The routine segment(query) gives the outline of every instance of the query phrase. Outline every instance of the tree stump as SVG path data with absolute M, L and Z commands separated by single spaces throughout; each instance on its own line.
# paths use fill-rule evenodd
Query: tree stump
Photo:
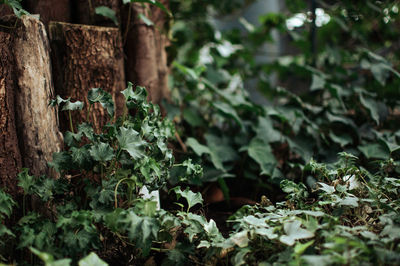
M 0 114 L 0 185 L 2 189 L 14 196 L 17 194 L 17 180 L 16 176 L 22 165 L 21 157 L 19 149 L 15 121 L 14 98 L 15 80 L 12 67 L 14 64 L 14 58 L 12 50 L 13 42 L 13 36 L 11 33 L 0 31 Z
M 44 25 L 38 20 L 24 15 L 18 22 L 16 28 L 0 28 L 0 116 L 0 182 L 3 187 L 7 187 L 10 192 L 15 195 L 17 191 L 17 174 L 23 166 L 30 168 L 30 172 L 35 175 L 52 174 L 47 165 L 47 161 L 51 161 L 53 153 L 60 150 L 62 143 L 62 137 L 59 131 L 56 111 L 48 106 L 50 99 L 54 97 L 49 50 L 49 45 Z M 14 25 L 15 17 L 8 17 L 1 20 L 1 25 Z
M 123 25 L 125 29 L 122 31 L 127 32 L 125 43 L 125 51 L 127 56 L 126 67 L 126 73 L 127 79 L 138 85 L 146 87 L 149 93 L 150 100 L 154 103 L 159 103 L 162 98 L 169 98 L 168 81 L 168 75 L 169 69 L 167 65 L 167 57 L 165 48 L 168 43 L 167 33 L 164 31 L 167 18 L 165 13 L 157 7 L 146 4 L 136 3 L 130 4 L 131 12 L 131 16 L 129 26 L 125 23 L 129 21 L 127 13 L 124 8 Z M 143 14 L 155 23 L 153 25 L 147 25 L 138 15 Z M 168 0 L 162 1 L 165 6 L 168 6 Z
M 111 94 L 116 104 L 116 114 L 120 115 L 122 111 L 123 96 L 120 92 L 126 88 L 121 37 L 118 28 L 101 27 L 54 22 L 49 24 L 51 44 L 53 53 L 53 72 L 56 80 L 55 85 L 57 94 L 64 98 L 70 97 L 74 100 L 82 101 L 88 106 L 87 96 L 88 92 L 91 88 L 101 88 Z M 99 131 L 104 124 L 109 120 L 106 111 L 95 103 L 90 119 L 93 123 L 95 130 Z M 80 123 L 84 121 L 87 114 L 74 112 L 73 117 L 74 124 Z M 67 117 L 63 116 L 63 120 L 61 124 L 62 131 L 69 130 Z
M 38 20 L 28 16 L 23 16 L 16 31 L 16 36 L 14 44 L 15 70 L 17 74 L 16 106 L 18 135 L 24 167 L 30 168 L 31 173 L 35 175 L 39 175 L 43 174 L 52 175 L 46 163 L 52 160 L 53 153 L 61 150 L 62 146 L 62 135 L 59 130 L 57 110 L 49 105 L 50 100 L 55 98 L 51 68 L 50 51 L 50 47 L 46 31 L 44 25 Z

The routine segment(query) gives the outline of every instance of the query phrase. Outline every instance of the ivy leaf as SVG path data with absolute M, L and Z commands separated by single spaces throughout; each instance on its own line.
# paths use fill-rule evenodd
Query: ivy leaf
M 90 154 L 94 160 L 101 162 L 105 162 L 111 160 L 114 156 L 114 150 L 110 147 L 111 146 L 107 143 L 100 142 L 100 143 L 93 145 L 89 150 Z
M 114 102 L 113 102 L 111 94 L 105 91 L 100 88 L 92 88 L 88 93 L 88 101 L 92 104 L 99 102 L 102 106 L 102 107 L 106 109 L 108 113 L 111 117 L 114 115 Z
M 104 16 L 104 17 L 108 18 L 113 21 L 116 26 L 118 26 L 118 22 L 115 11 L 106 6 L 100 6 L 95 8 L 95 14 Z
M 82 123 L 77 126 L 78 133 L 76 134 L 82 134 L 88 138 L 89 140 L 94 141 L 94 132 L 93 128 L 90 124 L 86 123 Z
M 317 183 L 321 186 L 319 189 L 326 192 L 327 194 L 331 194 L 335 192 L 335 188 L 334 186 L 330 186 L 324 183 L 320 182 Z
M 1 189 L 0 190 L 0 211 L 1 215 L 0 216 L 0 221 L 2 217 L 3 219 L 3 214 L 7 216 L 8 218 L 12 214 L 13 208 L 16 204 L 16 203 L 12 198 L 11 196 L 6 193 Z M 2 235 L 1 233 L 1 229 L 0 230 L 0 236 Z M 2 228 L 3 230 L 5 227 Z
M 68 100 L 63 107 L 62 110 L 63 111 L 70 110 L 68 111 L 78 110 L 82 110 L 84 106 L 84 103 L 80 101 L 72 102 Z
M 71 155 L 72 159 L 72 161 L 80 167 L 82 168 L 86 168 L 86 166 L 89 166 L 91 162 L 91 155 L 89 151 L 87 146 L 86 145 L 84 146 L 79 148 L 75 147 L 70 148 Z
M 379 143 L 374 143 L 370 144 L 367 144 L 362 146 L 358 146 L 358 148 L 364 155 L 367 159 L 373 158 L 380 159 L 385 159 L 383 160 L 389 159 L 390 155 L 390 151 L 385 147 Z
M 18 186 L 22 188 L 23 188 L 25 194 L 32 194 L 36 183 L 35 181 L 35 177 L 28 174 L 29 169 L 25 168 L 18 174 Z
M 143 146 L 147 143 L 141 139 L 138 132 L 133 129 L 129 128 L 121 127 L 120 129 L 120 133 L 116 136 L 118 140 L 119 144 L 119 147 L 123 150 L 127 151 L 130 155 L 132 157 L 135 159 L 139 159 L 143 157 L 144 155 Z
M 272 174 L 277 162 L 274 155 L 272 152 L 270 145 L 263 140 L 256 137 L 252 139 L 250 143 L 248 148 L 247 148 L 249 156 L 257 162 L 260 166 L 261 170 L 261 174 L 269 175 L 273 175 Z
M 135 241 L 137 247 L 142 249 L 143 256 L 148 256 L 151 247 L 152 240 L 156 238 L 159 228 L 159 224 L 157 219 L 149 217 L 141 217 L 137 215 L 132 211 L 129 211 L 125 220 L 124 221 L 128 225 L 127 227 L 128 235 L 130 239 Z
M 211 153 L 210 149 L 206 146 L 199 143 L 196 139 L 189 137 L 186 142 L 186 146 L 187 145 L 193 149 L 196 154 L 196 155 L 200 156 L 205 153 L 205 154 L 209 154 Z
M 128 82 L 128 84 L 127 89 L 126 89 L 121 92 L 124 96 L 127 101 L 132 100 L 139 102 L 146 101 L 147 97 L 147 92 L 145 88 L 140 86 L 137 86 L 134 92 L 133 88 L 133 84 L 130 82 Z
M 370 98 L 365 98 L 361 92 L 359 96 L 360 102 L 369 112 L 372 118 L 376 123 L 378 125 L 379 125 L 379 121 L 378 106 L 377 102 L 374 99 Z
M 226 115 L 234 119 L 243 130 L 244 128 L 244 126 L 242 121 L 239 117 L 235 109 L 231 106 L 226 103 L 222 102 L 215 102 L 211 104 L 221 112 Z
M 312 91 L 320 89 L 324 89 L 325 85 L 325 79 L 320 76 L 321 75 L 313 74 L 312 77 L 312 83 L 310 89 Z
M 138 16 L 147 26 L 152 26 L 154 25 L 153 21 L 148 18 L 148 17 L 141 13 L 139 13 Z
M 69 153 L 65 151 L 61 151 L 63 152 L 57 152 L 53 153 L 53 161 L 48 163 L 49 166 L 54 168 L 58 173 L 61 173 L 62 170 L 69 170 L 71 167 L 72 163 L 72 159 Z
M 258 123 L 256 128 L 255 126 L 255 131 L 258 138 L 261 139 L 265 139 L 268 143 L 280 141 L 282 137 L 282 135 L 278 130 L 274 129 L 272 121 L 269 117 L 260 116 L 258 119 Z
M 281 242 L 289 246 L 295 245 L 294 244 L 296 240 L 311 238 L 315 235 L 313 233 L 307 230 L 300 227 L 302 223 L 298 220 L 294 220 L 296 221 L 292 221 L 286 222 L 284 224 L 284 232 L 287 234 L 281 236 L 280 239 Z
M 123 4 L 138 2 L 139 3 L 148 3 L 153 5 L 156 6 L 162 10 L 167 14 L 170 16 L 172 16 L 171 12 L 161 3 L 159 1 L 153 0 L 123 0 Z
M 98 255 L 93 252 L 90 253 L 90 254 L 79 261 L 78 265 L 81 266 L 108 266 L 108 264 L 99 258 Z
M 195 193 L 193 192 L 188 188 L 186 188 L 183 192 L 180 187 L 180 186 L 174 188 L 173 189 L 177 196 L 177 200 L 178 199 L 181 197 L 185 198 L 187 200 L 188 206 L 188 211 L 194 206 L 197 204 L 202 204 L 203 202 L 202 196 L 200 192 Z

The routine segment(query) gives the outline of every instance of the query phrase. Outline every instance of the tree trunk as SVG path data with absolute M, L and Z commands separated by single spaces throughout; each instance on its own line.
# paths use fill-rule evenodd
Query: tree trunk
M 55 97 L 51 70 L 50 51 L 50 47 L 46 31 L 44 25 L 38 20 L 28 16 L 24 16 L 19 22 L 14 43 L 15 70 L 17 77 L 18 90 L 16 90 L 16 114 L 18 135 L 24 167 L 30 168 L 31 173 L 35 175 L 54 175 L 49 169 L 46 162 L 51 161 L 53 153 L 61 150 L 62 146 L 62 135 L 59 131 L 58 124 L 58 117 L 55 109 L 49 106 L 49 101 Z
M 127 56 L 126 67 L 126 71 L 127 79 L 138 85 L 146 87 L 149 93 L 150 100 L 154 103 L 159 103 L 162 98 L 168 98 L 169 94 L 167 85 L 168 81 L 167 79 L 168 73 L 167 58 L 165 50 L 165 46 L 169 43 L 165 31 L 166 14 L 162 10 L 157 7 L 138 3 L 134 3 L 130 5 L 131 11 L 131 17 L 128 12 L 124 12 L 123 22 L 129 22 L 129 25 L 125 23 L 124 30 L 127 33 L 125 37 L 125 51 Z M 155 25 L 147 25 L 138 15 L 143 14 L 155 23 Z M 168 0 L 161 1 L 164 5 L 168 5 Z
M 97 15 L 95 13 L 95 8 L 100 6 L 104 6 L 108 7 L 114 11 L 117 18 L 118 22 L 120 22 L 120 0 L 73 0 L 74 10 L 76 10 L 73 15 L 73 22 L 81 24 L 95 25 L 115 27 L 116 26 L 113 21 L 103 16 Z
M 70 0 L 27 0 L 26 5 L 27 11 L 33 14 L 40 14 L 40 20 L 47 26 L 50 21 L 54 21 L 69 22 L 71 17 Z
M 122 45 L 120 34 L 118 28 L 111 28 L 80 25 L 76 25 L 65 23 L 50 23 L 50 36 L 53 54 L 53 62 L 54 75 L 57 79 L 55 85 L 57 94 L 64 98 L 70 97 L 74 100 L 84 101 L 86 106 L 89 105 L 86 98 L 88 91 L 92 88 L 100 88 L 111 93 L 116 104 L 116 115 L 122 114 L 122 108 L 123 96 L 120 92 L 125 88 L 125 80 Z M 99 131 L 102 126 L 107 122 L 108 116 L 105 110 L 96 104 L 90 118 L 93 123 L 95 130 Z M 86 116 L 83 112 L 79 113 L 75 112 L 73 116 L 73 121 L 75 125 L 84 121 Z M 65 117 L 61 124 L 63 131 L 68 130 L 67 121 Z
M 0 31 L 0 112 L 0 187 L 14 196 L 17 194 L 17 180 L 16 176 L 22 165 L 21 157 L 18 145 L 18 140 L 16 131 L 15 120 L 14 99 L 15 85 L 12 66 L 14 65 L 14 58 L 12 50 L 13 44 L 13 36 L 11 33 Z
M 62 138 L 58 130 L 56 111 L 47 105 L 53 96 L 49 46 L 44 26 L 40 21 L 30 17 L 25 16 L 17 22 L 17 27 L 12 29 L 0 28 L 0 128 L 0 183 L 2 187 L 7 187 L 11 194 L 15 196 L 18 190 L 16 177 L 22 166 L 30 168 L 31 173 L 35 175 L 52 174 L 47 165 L 47 161 L 51 161 L 53 152 L 60 151 Z M 1 25 L 14 25 L 15 17 L 9 17 L 0 21 Z

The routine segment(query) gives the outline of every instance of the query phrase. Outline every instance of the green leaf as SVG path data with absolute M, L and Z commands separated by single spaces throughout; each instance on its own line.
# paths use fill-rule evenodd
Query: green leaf
M 215 167 L 220 170 L 225 171 L 227 171 L 226 170 L 223 165 L 224 162 L 235 161 L 238 157 L 235 150 L 231 147 L 229 143 L 229 139 L 225 137 L 219 137 L 215 135 L 211 134 L 206 134 L 205 137 L 210 153 L 211 160 Z
M 139 13 L 138 15 L 139 19 L 140 19 L 148 26 L 153 26 L 154 24 L 152 20 L 151 20 L 146 16 L 142 13 Z
M 374 143 L 372 144 L 367 144 L 362 146 L 358 146 L 358 148 L 364 155 L 367 159 L 374 158 L 379 159 L 383 159 L 385 160 L 390 158 L 390 151 L 385 147 L 379 143 Z
M 234 119 L 243 130 L 244 128 L 244 126 L 242 121 L 239 117 L 236 111 L 233 107 L 226 103 L 222 102 L 213 102 L 212 104 L 213 106 L 224 114 Z
M 145 141 L 141 139 L 138 132 L 133 129 L 129 128 L 122 127 L 121 126 L 120 131 L 116 137 L 117 137 L 119 144 L 120 149 L 124 150 L 128 152 L 132 158 L 136 159 L 140 159 L 141 158 L 145 155 L 143 150 L 143 146 L 147 143 Z
M 98 102 L 102 105 L 102 107 L 106 109 L 108 113 L 111 117 L 114 115 L 114 102 L 113 102 L 111 94 L 99 88 L 92 88 L 88 93 L 88 99 L 91 104 Z
M 293 221 L 289 221 L 284 223 L 284 232 L 287 234 L 281 236 L 280 239 L 281 242 L 289 246 L 292 246 L 295 242 L 297 240 L 311 238 L 315 235 L 313 233 L 305 229 L 301 228 L 301 223 L 298 219 Z
M 3 216 L 4 215 L 8 216 L 9 218 L 12 213 L 13 208 L 16 204 L 16 203 L 9 194 L 5 193 L 1 188 L 0 191 L 0 213 L 1 213 L 0 217 L 0 221 L 2 220 Z M 1 233 L 0 235 L 1 237 Z
M 203 154 L 209 154 L 211 153 L 210 149 L 206 146 L 199 143 L 196 139 L 189 137 L 186 142 L 186 145 L 193 149 L 195 153 L 199 156 L 200 156 Z
M 335 192 L 335 188 L 334 186 L 330 186 L 324 183 L 320 182 L 317 183 L 321 186 L 319 189 L 326 192 L 327 194 L 331 194 Z
M 371 98 L 364 98 L 364 97 L 361 92 L 359 96 L 360 99 L 360 102 L 369 112 L 372 118 L 376 123 L 378 125 L 379 125 L 379 121 L 378 106 L 377 102 Z
M 99 6 L 95 8 L 95 14 L 104 16 L 104 17 L 108 18 L 113 21 L 116 26 L 118 26 L 118 19 L 117 19 L 115 11 L 106 6 Z
M 69 170 L 71 167 L 72 163 L 72 159 L 69 153 L 65 151 L 61 151 L 63 152 L 57 152 L 53 153 L 53 161 L 48 163 L 49 166 L 54 168 L 58 173 L 61 173 L 62 170 Z
M 152 239 L 156 239 L 159 228 L 159 223 L 156 218 L 144 217 L 137 216 L 133 211 L 129 211 L 125 220 L 124 221 L 127 225 L 128 237 L 132 240 L 134 240 L 137 247 L 142 249 L 143 256 L 148 256 L 152 243 Z
M 107 143 L 100 142 L 100 143 L 93 145 L 89 150 L 89 152 L 93 159 L 100 162 L 105 162 L 111 160 L 114 156 L 114 151 L 111 146 Z
M 314 242 L 314 240 L 310 240 L 312 241 L 309 241 L 303 244 L 299 242 L 298 242 L 294 248 L 294 251 L 296 255 L 300 255 L 304 253 L 308 247 L 312 245 Z
M 151 4 L 155 6 L 156 6 L 162 10 L 170 16 L 172 16 L 172 15 L 168 9 L 161 3 L 159 1 L 153 0 L 123 0 L 123 4 L 139 2 L 137 3 L 146 3 Z
M 38 256 L 45 264 L 45 266 L 67 266 L 71 265 L 72 260 L 70 259 L 68 259 L 54 260 L 54 258 L 51 254 L 44 252 L 42 252 L 32 247 L 30 247 L 31 252 Z
M 81 266 L 108 266 L 108 264 L 102 260 L 93 252 L 90 253 L 90 254 L 79 261 L 78 265 Z
M 29 194 L 28 195 L 33 193 L 35 184 L 36 184 L 34 176 L 29 175 L 29 169 L 25 168 L 18 174 L 18 186 L 23 188 L 25 194 Z
M 62 109 L 62 111 L 71 110 L 69 111 L 76 110 L 82 110 L 84 106 L 84 103 L 80 101 L 72 102 L 71 102 L 68 100 L 65 104 Z
M 187 200 L 188 206 L 188 211 L 194 206 L 197 204 L 202 204 L 203 202 L 202 196 L 200 192 L 195 193 L 193 192 L 188 188 L 186 188 L 183 192 L 180 187 L 180 186 L 174 188 L 173 189 L 177 196 L 177 200 L 178 199 L 181 197 L 185 198 Z
M 267 143 L 276 142 L 281 141 L 282 135 L 279 131 L 274 129 L 272 121 L 268 116 L 266 117 L 261 115 L 258 119 L 258 123 L 256 128 L 255 126 L 255 131 L 258 139 L 265 139 Z
M 346 146 L 347 145 L 352 143 L 353 142 L 352 138 L 348 135 L 347 134 L 341 135 L 339 136 L 335 134 L 331 131 L 329 132 L 329 136 L 332 140 L 332 141 L 338 144 L 342 147 Z
M 90 165 L 91 161 L 90 151 L 88 150 L 86 144 L 85 146 L 78 148 L 74 147 L 70 148 L 71 155 L 72 159 L 72 161 L 80 167 L 83 168 L 86 166 Z
M 248 151 L 249 156 L 257 162 L 260 166 L 261 170 L 261 174 L 268 175 L 272 175 L 274 169 L 277 163 L 274 155 L 272 152 L 270 145 L 263 140 L 255 137 L 251 140 L 249 145 L 247 149 Z
M 312 83 L 310 89 L 312 91 L 320 89 L 324 89 L 325 85 L 325 79 L 320 76 L 316 74 L 313 74 L 312 77 Z

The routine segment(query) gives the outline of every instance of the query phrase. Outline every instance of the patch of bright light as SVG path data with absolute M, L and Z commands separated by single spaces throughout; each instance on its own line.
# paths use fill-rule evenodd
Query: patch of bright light
M 286 20 L 286 26 L 289 30 L 293 30 L 295 28 L 303 26 L 308 17 L 312 16 L 308 16 L 304 13 L 298 13 Z M 326 24 L 330 21 L 331 17 L 321 8 L 316 8 L 315 13 L 316 16 L 315 23 L 317 27 L 320 27 Z
M 316 14 L 316 18 L 315 23 L 317 27 L 320 27 L 330 22 L 331 17 L 327 14 L 325 12 L 322 8 L 316 8 L 315 12 Z
M 286 26 L 289 30 L 293 30 L 294 28 L 303 26 L 307 18 L 306 14 L 302 13 L 298 13 L 296 14 L 290 18 L 286 20 Z

